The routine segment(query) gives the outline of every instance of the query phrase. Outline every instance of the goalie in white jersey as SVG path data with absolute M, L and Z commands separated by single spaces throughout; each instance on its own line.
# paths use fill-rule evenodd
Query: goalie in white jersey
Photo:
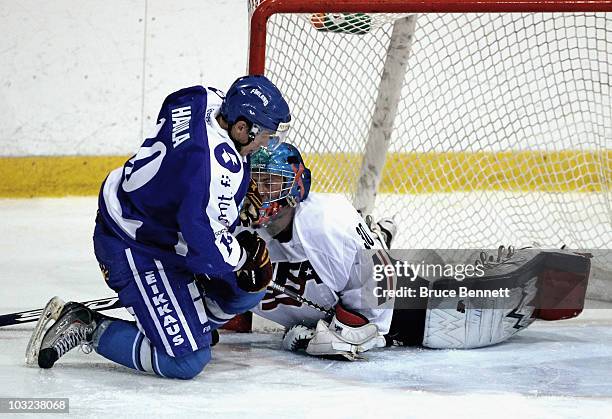
M 344 196 L 310 193 L 310 171 L 306 168 L 298 150 L 289 144 L 283 144 L 272 153 L 262 149 L 251 157 L 251 172 L 263 199 L 263 208 L 257 214 L 251 206 L 243 210 L 242 217 L 252 211 L 251 218 L 256 221 L 257 232 L 266 240 L 274 271 L 274 282 L 282 288 L 270 289 L 257 307 L 253 311 L 257 314 L 291 329 L 283 341 L 288 349 L 305 349 L 311 355 L 342 355 L 352 359 L 359 353 L 377 346 L 385 346 L 384 335 L 389 332 L 393 311 L 393 301 L 389 300 L 382 304 L 364 307 L 364 291 L 368 286 L 359 274 L 358 252 L 365 249 L 383 249 L 383 245 L 364 220 Z
M 536 249 L 501 251 L 496 262 L 483 260 L 487 274 L 477 281 L 490 284 L 501 281 L 512 285 L 507 298 L 485 299 L 416 298 L 412 300 L 408 310 L 392 299 L 367 299 L 378 284 L 369 272 L 368 259 L 391 263 L 387 251 L 396 229 L 391 219 L 374 224 L 368 216 L 365 221 L 344 196 L 310 193 L 311 175 L 297 149 L 286 142 L 272 152 L 263 149 L 252 155 L 251 174 L 259 189 L 261 202 L 255 191 L 250 191 L 241 213 L 243 225 L 252 225 L 267 243 L 274 271 L 272 287 L 252 312 L 282 325 L 287 329 L 283 342 L 285 348 L 291 350 L 305 349 L 308 354 L 323 356 L 339 355 L 353 360 L 369 349 L 393 345 L 421 345 L 431 348 L 475 348 L 502 342 L 529 325 L 537 318 L 555 320 L 577 316 L 582 309 L 590 265 L 588 258 L 568 251 L 543 251 Z M 413 288 L 446 289 L 457 284 L 444 278 L 432 281 L 418 277 L 407 285 Z M 393 278 L 392 287 L 399 289 L 401 285 Z M 359 257 L 365 253 L 375 253 L 374 257 Z M 440 256 L 432 250 L 433 258 Z

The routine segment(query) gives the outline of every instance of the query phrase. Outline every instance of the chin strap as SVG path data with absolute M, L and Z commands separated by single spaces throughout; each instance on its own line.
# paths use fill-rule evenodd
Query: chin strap
M 228 132 L 228 134 L 230 138 L 234 144 L 238 152 L 241 152 L 242 148 L 245 147 L 250 144 L 253 140 L 249 140 L 246 144 L 243 144 L 239 142 L 235 139 L 231 133 L 231 127 L 230 125 Z

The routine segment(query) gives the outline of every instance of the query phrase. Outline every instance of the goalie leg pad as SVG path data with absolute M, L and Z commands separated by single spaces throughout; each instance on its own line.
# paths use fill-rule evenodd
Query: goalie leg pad
M 461 284 L 493 289 L 506 286 L 509 290 L 509 296 L 494 298 L 448 297 L 435 297 L 428 300 L 423 345 L 432 348 L 473 348 L 486 346 L 502 342 L 529 325 L 537 318 L 552 320 L 573 317 L 579 314 L 583 307 L 590 266 L 590 262 L 587 256 L 562 250 L 546 251 L 535 249 L 519 249 L 510 257 L 500 262 L 485 265 L 485 277 L 468 279 Z M 450 279 L 443 279 L 433 283 L 433 288 L 438 290 L 458 289 L 457 281 Z
M 589 256 L 564 252 L 547 253 L 544 270 L 540 275 L 540 283 L 537 308 L 535 315 L 538 319 L 549 320 L 558 320 L 576 317 L 583 311 L 590 270 L 590 261 Z
M 536 319 L 532 316 L 535 308 L 532 304 L 537 292 L 536 284 L 537 278 L 532 278 L 523 289 L 513 288 L 510 292 L 510 296 L 512 308 L 507 308 L 508 302 L 506 298 L 500 299 L 492 299 L 486 303 L 479 299 L 456 298 L 456 309 L 448 308 L 448 298 L 444 303 L 443 308 L 435 308 L 438 299 L 429 300 L 434 306 L 427 309 L 423 342 L 423 346 L 436 349 L 468 349 L 488 346 L 502 342 L 528 326 Z

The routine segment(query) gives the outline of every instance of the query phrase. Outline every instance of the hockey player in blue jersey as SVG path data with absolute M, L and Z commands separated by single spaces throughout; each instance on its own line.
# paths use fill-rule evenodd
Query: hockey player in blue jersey
M 291 119 L 288 105 L 275 85 L 263 76 L 245 76 L 235 81 L 224 96 L 216 89 L 197 86 L 180 90 L 168 96 L 161 107 L 155 134 L 146 139 L 136 154 L 121 167 L 111 172 L 101 187 L 94 237 L 94 250 L 108 286 L 114 290 L 136 322 L 130 322 L 107 317 L 73 302 L 55 308 L 58 319 L 40 339 L 30 357 L 36 357 L 40 368 L 50 368 L 63 355 L 78 345 L 86 345 L 104 357 L 127 367 L 165 377 L 188 379 L 197 375 L 211 359 L 211 333 L 237 314 L 244 312 L 257 304 L 272 276 L 271 266 L 265 242 L 255 234 L 245 232 L 232 236 L 239 217 L 239 210 L 250 184 L 249 154 L 261 147 L 272 149 L 284 140 Z

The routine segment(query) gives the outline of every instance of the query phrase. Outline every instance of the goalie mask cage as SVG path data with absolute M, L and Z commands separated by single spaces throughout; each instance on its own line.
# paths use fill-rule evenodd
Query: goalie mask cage
M 292 129 L 287 140 L 300 148 L 313 174 L 313 190 L 347 194 L 356 207 L 377 217 L 394 216 L 399 228 L 394 248 L 497 248 L 498 244 L 535 245 L 553 248 L 612 249 L 612 105 L 611 101 L 612 1 L 507 1 L 307 0 L 250 0 L 250 26 L 249 73 L 267 75 L 287 97 L 292 112 Z M 594 265 L 589 296 L 610 300 L 612 260 L 604 251 Z

